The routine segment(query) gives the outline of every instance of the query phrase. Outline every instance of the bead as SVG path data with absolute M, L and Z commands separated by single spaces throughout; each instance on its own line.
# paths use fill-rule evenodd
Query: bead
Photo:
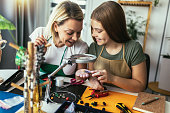
M 69 99 L 69 97 L 66 97 L 66 101 L 70 100 Z
M 89 106 L 89 103 L 85 103 L 85 106 Z
M 51 97 L 51 99 L 52 101 L 54 97 Z
M 85 103 L 81 100 L 80 103 L 81 104 Z
M 103 105 L 106 106 L 106 104 L 107 103 L 103 102 Z

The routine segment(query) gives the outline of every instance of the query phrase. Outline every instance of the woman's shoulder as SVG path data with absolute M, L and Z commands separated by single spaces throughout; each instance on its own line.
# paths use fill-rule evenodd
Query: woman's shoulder
M 45 27 L 39 27 L 37 28 L 33 31 L 29 37 L 32 38 L 30 39 L 34 41 L 37 37 L 42 35 L 45 36 L 46 36 L 45 33 Z

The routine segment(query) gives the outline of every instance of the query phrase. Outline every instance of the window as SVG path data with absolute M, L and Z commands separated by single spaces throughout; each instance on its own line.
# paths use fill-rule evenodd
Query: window
M 82 8 L 83 14 L 85 14 L 86 2 L 86 0 L 69 0 L 76 3 Z M 63 1 L 64 0 L 51 0 L 51 11 L 49 12 L 52 12 L 53 8 L 59 3 Z

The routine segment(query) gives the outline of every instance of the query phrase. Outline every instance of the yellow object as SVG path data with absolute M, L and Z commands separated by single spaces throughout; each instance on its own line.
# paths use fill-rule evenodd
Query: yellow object
M 96 109 L 102 110 L 102 108 L 105 108 L 105 111 L 117 113 L 120 113 L 120 111 L 116 106 L 117 103 L 122 103 L 127 106 L 132 113 L 140 113 L 140 112 L 133 110 L 132 109 L 133 106 L 136 100 L 137 96 L 130 95 L 122 93 L 117 92 L 109 91 L 109 95 L 105 97 L 95 98 L 94 98 L 90 100 L 88 99 L 90 98 L 84 98 L 90 95 L 92 91 L 89 87 L 87 87 L 81 98 L 81 100 L 85 103 L 89 103 L 89 107 L 90 106 Z M 90 104 L 94 102 L 94 101 L 98 103 L 97 106 L 94 106 Z M 106 106 L 103 106 L 103 102 L 107 103 L 106 104 Z M 78 103 L 78 104 L 83 105 L 85 104 L 80 104 L 80 100 Z

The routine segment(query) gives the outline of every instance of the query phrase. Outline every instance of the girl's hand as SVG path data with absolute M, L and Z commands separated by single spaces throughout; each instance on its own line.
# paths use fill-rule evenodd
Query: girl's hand
M 90 86 L 91 88 L 97 90 L 104 90 L 104 88 L 102 84 L 101 85 L 100 81 L 97 81 L 99 80 L 95 77 L 91 77 L 89 78 Z
M 105 70 L 95 70 L 91 72 L 95 73 L 91 75 L 94 77 L 98 77 L 96 78 L 102 83 L 107 83 L 112 82 L 110 73 L 109 73 Z
M 81 79 L 86 79 L 90 77 L 90 73 L 87 73 L 85 70 L 87 69 L 81 69 L 77 70 L 75 75 L 78 77 L 83 78 Z

